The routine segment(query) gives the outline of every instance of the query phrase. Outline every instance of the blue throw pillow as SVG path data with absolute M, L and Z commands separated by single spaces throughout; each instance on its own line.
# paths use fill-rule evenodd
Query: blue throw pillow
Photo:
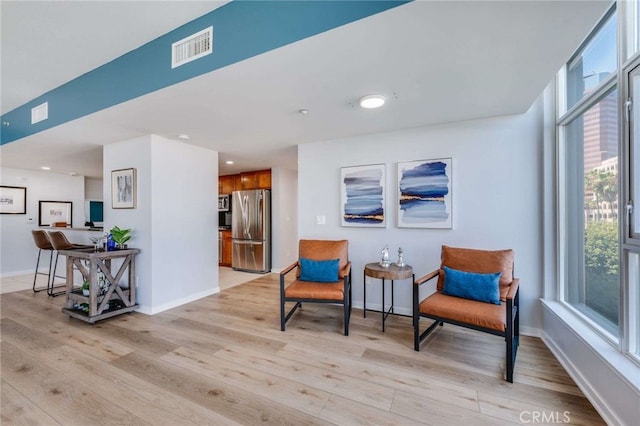
M 339 259 L 325 260 L 315 260 L 303 258 L 299 258 L 299 262 L 301 271 L 299 280 L 303 281 L 322 282 L 331 282 L 331 283 L 339 281 L 338 273 Z
M 501 305 L 499 287 L 499 283 L 501 272 L 485 274 L 465 272 L 449 268 L 445 266 L 443 268 L 445 273 L 442 294 L 464 298 L 499 305 Z

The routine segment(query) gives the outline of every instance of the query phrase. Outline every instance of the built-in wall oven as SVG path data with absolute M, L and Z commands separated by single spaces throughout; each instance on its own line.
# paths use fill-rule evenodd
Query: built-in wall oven
M 232 215 L 231 211 L 220 211 L 219 214 L 218 226 L 222 229 L 231 229 L 232 225 Z
M 218 198 L 218 211 L 224 212 L 229 211 L 230 211 L 230 204 L 231 199 L 230 195 L 226 194 L 220 194 Z

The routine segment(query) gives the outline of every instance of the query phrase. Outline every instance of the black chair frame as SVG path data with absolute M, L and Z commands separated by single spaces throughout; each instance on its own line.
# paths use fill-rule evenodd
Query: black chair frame
M 281 321 L 281 331 L 285 331 L 285 327 L 286 323 L 296 311 L 296 310 L 302 306 L 302 303 L 326 303 L 343 305 L 344 309 L 344 335 L 348 337 L 349 329 L 349 324 L 352 306 L 351 271 L 349 268 L 349 273 L 343 278 L 344 290 L 344 300 L 342 301 L 335 300 L 315 299 L 297 298 L 285 297 L 285 275 L 298 267 L 297 262 L 284 269 L 280 274 L 280 305 Z M 287 302 L 295 302 L 295 304 L 288 313 L 286 313 L 285 304 Z
M 512 298 L 506 298 L 506 328 L 504 332 L 471 324 L 461 322 L 450 319 L 427 314 L 419 312 L 419 290 L 421 285 L 438 276 L 438 271 L 435 271 L 424 277 L 422 281 L 416 281 L 413 287 L 413 317 L 414 339 L 414 347 L 415 351 L 419 351 L 421 342 L 439 325 L 442 326 L 447 323 L 499 336 L 504 337 L 506 342 L 506 380 L 513 384 L 513 373 L 519 342 L 519 287 L 516 291 Z M 420 333 L 419 326 L 420 316 L 434 320 L 434 321 L 424 332 Z
M 62 250 L 72 249 L 74 250 L 78 249 L 85 250 L 93 249 L 95 247 L 92 245 L 78 244 L 71 243 L 67 240 L 65 235 L 60 231 L 49 231 L 49 237 L 52 243 L 53 249 L 56 251 L 55 256 L 55 260 L 52 273 L 51 271 L 51 282 L 48 291 L 47 290 L 48 295 L 53 297 L 66 294 L 66 283 L 61 285 L 63 291 L 54 292 L 54 286 L 55 278 L 64 278 L 66 282 L 67 276 L 56 275 L 59 255 L 59 251 Z M 64 239 L 65 245 L 62 247 L 56 247 L 54 233 L 61 234 Z
M 33 285 L 32 289 L 35 294 L 41 291 L 46 290 L 49 295 L 51 291 L 50 287 L 51 277 L 51 273 L 52 269 L 51 268 L 53 261 L 53 249 L 43 249 L 39 248 L 38 251 L 37 261 L 34 276 Z M 48 250 L 50 255 L 49 264 L 49 268 L 47 273 L 43 272 L 39 272 L 39 263 L 41 255 L 42 250 Z M 36 289 L 37 275 L 43 275 L 47 276 L 47 284 L 45 288 L 40 288 Z

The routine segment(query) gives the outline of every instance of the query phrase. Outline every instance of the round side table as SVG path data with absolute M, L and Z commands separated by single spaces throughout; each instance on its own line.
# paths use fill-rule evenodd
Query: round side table
M 364 279 L 363 283 L 364 287 L 364 299 L 363 303 L 364 315 L 366 319 L 366 277 L 376 278 L 382 280 L 382 311 L 378 311 L 382 313 L 382 331 L 385 332 L 385 321 L 389 314 L 398 315 L 394 313 L 394 280 L 412 279 L 411 280 L 412 285 L 415 279 L 412 268 L 409 264 L 401 267 L 394 264 L 384 267 L 377 262 L 366 264 L 364 268 Z M 388 310 L 385 307 L 385 280 L 391 280 L 391 304 Z

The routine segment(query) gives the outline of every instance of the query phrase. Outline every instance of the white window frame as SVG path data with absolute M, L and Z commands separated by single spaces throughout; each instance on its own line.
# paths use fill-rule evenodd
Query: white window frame
M 620 69 L 621 55 L 620 36 L 621 26 L 618 5 L 614 3 L 607 11 L 585 39 L 578 47 L 557 75 L 556 84 L 557 109 L 558 115 L 556 124 L 558 141 L 557 154 L 558 186 L 557 197 L 559 234 L 558 239 L 558 300 L 581 321 L 612 345 L 621 349 L 628 340 L 625 335 L 623 302 L 619 304 L 618 335 L 615 335 L 564 299 L 567 289 L 566 272 L 568 266 L 568 244 L 566 239 L 567 223 L 569 213 L 566 208 L 567 186 L 567 173 L 566 166 L 567 144 L 566 126 L 604 99 L 613 90 L 618 90 L 618 114 L 620 118 L 623 95 L 619 82 L 621 75 Z M 571 108 L 567 109 L 567 83 L 568 65 L 581 53 L 607 21 L 613 13 L 618 13 L 617 19 L 618 25 L 618 68 L 592 92 L 583 95 Z M 618 146 L 618 170 L 622 170 L 621 158 L 622 150 L 622 139 L 619 135 Z M 620 281 L 626 271 L 621 260 L 619 270 Z M 619 228 L 619 252 L 621 251 L 622 235 Z M 619 181 L 619 200 L 622 195 L 622 188 Z M 621 218 L 621 207 L 619 202 L 618 213 Z M 623 174 L 619 171 L 619 180 Z M 624 301 L 621 294 L 619 300 Z M 619 129 L 621 121 L 619 117 Z
M 567 66 L 559 71 L 556 81 L 556 104 L 557 112 L 556 131 L 557 143 L 556 147 L 557 197 L 557 222 L 559 229 L 557 241 L 558 259 L 556 299 L 581 322 L 618 350 L 622 356 L 636 366 L 640 366 L 640 285 L 636 283 L 640 278 L 640 239 L 630 233 L 629 217 L 627 216 L 626 205 L 631 196 L 631 167 L 640 165 L 633 164 L 630 155 L 631 146 L 630 125 L 625 118 L 626 109 L 625 104 L 629 91 L 629 73 L 636 67 L 640 67 L 640 6 L 637 0 L 632 2 L 623 1 L 613 4 L 567 62 L 571 62 L 593 38 L 612 13 L 617 13 L 618 53 L 617 71 L 610 76 L 594 91 L 582 97 L 577 103 L 567 110 L 567 88 L 566 84 Z M 620 297 L 618 331 L 618 336 L 614 336 L 589 317 L 564 300 L 565 292 L 565 272 L 568 266 L 567 261 L 566 223 L 569 213 L 566 208 L 567 187 L 566 154 L 566 126 L 577 117 L 602 100 L 615 87 L 618 91 L 619 139 L 618 143 L 619 197 L 618 207 L 619 227 L 619 257 Z M 634 99 L 637 116 L 640 117 L 640 99 Z M 634 200 L 634 208 L 640 208 L 640 200 Z

